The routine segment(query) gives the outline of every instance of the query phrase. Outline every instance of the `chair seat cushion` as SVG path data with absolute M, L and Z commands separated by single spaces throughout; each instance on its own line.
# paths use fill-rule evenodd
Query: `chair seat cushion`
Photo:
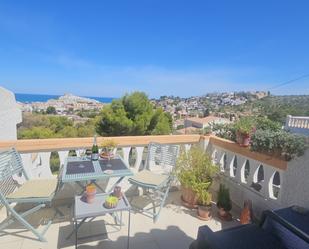
M 8 195 L 7 198 L 8 200 L 17 199 L 22 199 L 43 198 L 49 198 L 53 196 L 56 190 L 57 186 L 57 181 L 59 181 L 55 178 L 56 179 L 40 179 L 30 180 L 26 182 L 14 192 Z
M 129 179 L 129 180 L 131 183 L 143 186 L 154 187 L 158 187 L 164 184 L 168 178 L 168 175 L 164 175 L 156 174 L 148 170 L 144 170 L 137 173 L 137 174 L 130 178 Z

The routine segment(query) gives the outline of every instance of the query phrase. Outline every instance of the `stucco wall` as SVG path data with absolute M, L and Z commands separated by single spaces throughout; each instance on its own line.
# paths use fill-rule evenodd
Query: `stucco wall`
M 283 176 L 283 180 L 281 190 L 282 190 L 281 201 L 282 205 L 286 206 L 297 205 L 309 208 L 309 151 L 308 149 L 304 155 L 293 160 L 288 163 L 288 169 L 284 172 Z
M 213 159 L 220 169 L 220 176 L 218 181 L 213 187 L 214 197 L 218 190 L 220 182 L 225 184 L 229 188 L 230 194 L 234 207 L 238 208 L 242 206 L 245 200 L 250 199 L 253 204 L 254 215 L 258 217 L 265 209 L 276 209 L 296 205 L 309 208 L 309 150 L 302 156 L 288 162 L 287 169 L 283 170 L 239 154 L 209 143 L 206 149 L 212 156 Z M 264 180 L 259 182 L 261 189 L 258 191 L 251 187 L 252 182 L 256 182 L 256 175 L 261 164 L 263 165 L 264 173 Z M 278 172 L 280 177 L 280 188 L 278 197 L 274 197 L 273 190 L 273 179 L 275 172 Z M 247 160 L 249 161 L 250 172 L 246 180 L 244 178 L 244 168 Z M 233 166 L 233 161 L 236 155 L 237 159 L 237 167 L 234 175 Z M 223 159 L 224 155 L 226 157 L 225 164 Z
M 21 111 L 19 107 L 16 102 L 14 94 L 8 90 L 1 87 L 0 88 L 0 140 L 16 140 L 17 138 L 17 130 L 16 125 L 22 121 L 22 116 Z

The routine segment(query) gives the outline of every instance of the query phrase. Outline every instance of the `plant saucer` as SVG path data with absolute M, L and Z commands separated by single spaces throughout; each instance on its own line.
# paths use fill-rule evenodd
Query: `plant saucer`
M 113 170 L 109 169 L 105 170 L 104 169 L 103 173 L 108 174 L 112 174 L 113 172 Z

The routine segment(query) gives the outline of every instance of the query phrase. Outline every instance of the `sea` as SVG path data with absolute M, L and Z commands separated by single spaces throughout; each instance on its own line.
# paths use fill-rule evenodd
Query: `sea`
M 16 101 L 25 103 L 38 102 L 45 102 L 51 99 L 57 99 L 62 95 L 54 95 L 36 94 L 31 94 L 15 93 L 15 95 Z M 108 97 L 94 97 L 86 96 L 82 96 L 80 97 L 84 97 L 96 100 L 103 103 L 111 103 L 114 98 Z

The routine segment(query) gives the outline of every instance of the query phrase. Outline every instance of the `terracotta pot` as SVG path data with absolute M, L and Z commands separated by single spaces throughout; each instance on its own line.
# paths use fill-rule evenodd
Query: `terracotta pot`
M 86 194 L 86 199 L 87 203 L 93 203 L 95 198 L 96 193 L 96 189 L 94 185 L 92 184 L 91 184 L 87 186 L 86 189 L 85 196 Z
M 86 198 L 87 203 L 93 203 L 95 199 L 95 194 L 88 194 L 87 193 Z
M 218 212 L 220 217 L 222 217 L 226 216 L 226 212 L 227 213 L 223 208 L 219 208 Z
M 182 198 L 183 205 L 189 208 L 197 208 L 197 204 L 198 198 L 197 194 L 191 189 L 186 187 L 182 187 L 181 189 L 182 193 L 181 200 Z
M 240 223 L 243 224 L 250 224 L 252 219 L 251 216 L 252 218 L 252 202 L 250 200 L 246 200 L 244 203 L 244 206 L 241 213 L 240 218 Z
M 198 217 L 199 219 L 207 221 L 211 219 L 212 218 L 211 209 L 211 205 L 209 206 L 198 206 L 198 210 L 197 211 Z
M 239 145 L 243 147 L 248 147 L 250 144 L 250 135 L 245 133 L 237 132 L 236 135 L 236 140 Z
M 230 213 L 226 211 L 222 208 L 219 208 L 218 212 L 219 218 L 225 221 L 231 221 L 232 219 L 232 217 Z
M 122 197 L 121 187 L 120 186 L 116 186 L 114 189 L 113 194 L 113 196 L 117 197 L 119 199 L 123 198 Z

